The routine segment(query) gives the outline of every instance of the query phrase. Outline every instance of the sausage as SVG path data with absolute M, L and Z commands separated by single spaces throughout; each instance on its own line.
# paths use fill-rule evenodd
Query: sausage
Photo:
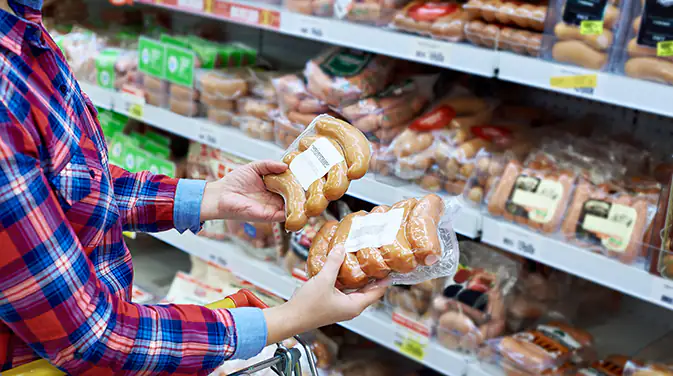
M 334 139 L 337 143 L 341 145 L 348 168 L 348 176 L 349 180 L 356 180 L 362 178 L 367 172 L 371 156 L 371 151 L 369 143 L 363 134 L 358 129 L 343 121 L 333 118 L 322 118 L 316 122 L 315 126 L 318 133 Z
M 605 28 L 612 30 L 616 27 L 619 21 L 620 17 L 620 10 L 615 6 L 611 4 L 608 4 L 605 9 L 604 14 L 603 20 Z
M 326 210 L 329 203 L 323 192 L 325 187 L 326 181 L 324 177 L 321 177 L 311 184 L 306 192 L 307 198 L 305 205 L 305 214 L 309 217 L 316 217 L 322 214 Z
M 579 27 L 573 25 L 569 25 L 565 23 L 558 23 L 554 28 L 555 35 L 561 40 L 580 40 L 596 50 L 603 51 L 607 50 L 613 44 L 613 33 L 608 29 L 604 29 L 602 34 L 596 35 L 590 35 L 582 34 Z
M 331 167 L 326 176 L 326 180 L 323 186 L 323 194 L 328 201 L 335 201 L 341 198 L 347 191 L 350 183 L 347 174 L 347 166 L 345 161 L 342 161 Z M 317 135 L 303 137 L 299 143 L 299 150 L 303 151 L 308 149 L 311 144 L 321 137 Z M 340 144 L 330 137 L 326 137 L 339 152 L 343 155 L 344 153 Z
M 440 197 L 434 194 L 429 194 L 419 200 L 411 211 L 406 226 L 406 237 L 410 245 L 414 255 L 419 264 L 424 265 L 431 265 L 438 261 L 442 253 L 442 249 L 441 242 L 439 238 L 438 229 L 439 222 L 444 212 L 444 202 Z
M 339 271 L 338 280 L 344 288 L 351 289 L 356 289 L 364 286 L 368 281 L 368 277 L 361 268 L 355 253 L 347 252 L 343 263 Z M 367 213 L 363 211 L 353 213 L 349 214 L 341 220 L 330 243 L 330 250 L 339 245 L 344 246 L 348 237 L 352 224 L 353 218 L 366 215 Z
M 386 263 L 379 249 L 370 247 L 359 250 L 356 255 L 361 268 L 368 277 L 378 279 L 383 279 L 390 273 L 391 269 Z M 372 209 L 369 213 L 386 213 L 391 207 L 383 205 L 385 206 L 378 206 Z
M 406 230 L 405 226 L 401 226 L 396 236 L 396 241 L 392 244 L 386 245 L 381 247 L 381 252 L 387 265 L 395 272 L 403 273 L 407 273 L 415 269 L 417 265 L 413 250 L 406 236 Z M 391 207 L 391 210 L 398 209 L 404 209 L 402 224 L 406 223 L 410 214 L 418 200 L 412 198 L 398 202 Z
M 559 62 L 568 63 L 591 69 L 595 69 L 599 70 L 605 66 L 608 57 L 606 53 L 599 52 L 593 49 L 583 42 L 576 40 L 559 41 L 552 47 L 552 57 Z
M 625 64 L 624 69 L 625 75 L 636 78 L 644 79 L 666 84 L 673 85 L 673 62 L 665 61 L 657 58 L 645 57 L 631 58 Z
M 283 197 L 285 204 L 286 213 L 285 230 L 291 232 L 296 232 L 302 229 L 309 220 L 304 211 L 306 200 L 305 193 L 301 185 L 296 179 L 289 169 L 280 174 L 267 175 L 263 178 L 266 189 Z
M 330 243 L 335 233 L 338 226 L 338 222 L 333 220 L 325 223 L 314 237 L 310 247 L 307 262 L 307 270 L 309 278 L 311 278 L 319 273 L 326 261 L 327 256 L 331 250 Z

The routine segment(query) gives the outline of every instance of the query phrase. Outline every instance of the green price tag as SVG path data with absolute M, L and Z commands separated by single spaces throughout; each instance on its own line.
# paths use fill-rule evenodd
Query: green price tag
M 661 41 L 657 43 L 657 56 L 664 57 L 666 57 L 673 56 L 673 41 Z
M 601 35 L 603 32 L 603 20 L 583 20 L 580 25 L 580 33 L 583 35 Z
M 115 64 L 117 61 L 121 52 L 116 49 L 105 49 L 95 58 L 96 72 L 96 84 L 100 87 L 108 89 L 114 89 L 115 77 Z
M 128 111 L 130 116 L 137 119 L 142 119 L 143 117 L 144 109 L 144 105 L 138 103 L 134 103 L 129 106 L 129 110 Z
M 139 71 L 151 76 L 163 79 L 164 77 L 165 61 L 166 53 L 164 44 L 158 41 L 144 37 L 141 37 L 138 42 L 138 67 Z
M 427 345 L 410 338 L 405 338 L 398 346 L 399 351 L 417 360 L 422 361 L 425 356 L 425 352 Z
M 169 82 L 189 87 L 193 87 L 194 75 L 194 67 L 195 57 L 194 52 L 180 47 L 168 45 L 166 47 L 165 72 L 165 77 Z

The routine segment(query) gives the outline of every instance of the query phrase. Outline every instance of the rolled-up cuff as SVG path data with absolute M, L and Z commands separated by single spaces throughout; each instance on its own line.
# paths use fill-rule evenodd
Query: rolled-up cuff
M 174 227 L 181 233 L 189 229 L 194 233 L 200 231 L 202 223 L 200 221 L 200 210 L 206 182 L 201 180 L 180 179 L 177 185 L 174 203 Z
M 245 307 L 243 308 L 237 308 L 228 310 L 232 315 L 235 326 L 237 340 L 237 344 L 232 359 L 248 359 L 260 353 L 266 345 L 267 337 L 267 327 L 265 317 L 262 310 L 258 308 L 253 308 Z

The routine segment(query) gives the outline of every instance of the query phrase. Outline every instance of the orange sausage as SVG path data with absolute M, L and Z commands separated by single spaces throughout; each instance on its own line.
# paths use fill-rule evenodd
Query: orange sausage
M 319 273 L 326 261 L 327 256 L 331 250 L 330 243 L 335 233 L 338 226 L 338 221 L 327 221 L 321 228 L 315 236 L 312 242 L 307 260 L 307 269 L 309 278 L 311 278 Z
M 417 262 L 410 244 L 406 236 L 406 226 L 401 226 L 396 237 L 396 241 L 392 244 L 381 247 L 381 251 L 385 261 L 392 271 L 403 273 L 407 273 L 413 271 L 417 266 Z M 412 198 L 407 200 L 401 201 L 393 205 L 391 210 L 400 208 L 404 210 L 402 224 L 407 222 L 410 214 L 418 200 Z
M 440 197 L 434 194 L 430 194 L 420 199 L 411 212 L 406 225 L 406 237 L 413 251 L 416 260 L 422 265 L 431 265 L 438 261 L 441 256 L 442 249 L 438 233 L 438 228 L 439 222 L 444 211 L 444 202 Z

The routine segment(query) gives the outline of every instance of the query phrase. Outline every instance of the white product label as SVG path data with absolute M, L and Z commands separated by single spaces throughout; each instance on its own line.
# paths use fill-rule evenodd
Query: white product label
M 333 166 L 343 161 L 344 157 L 327 138 L 318 138 L 307 150 L 296 156 L 290 164 L 289 168 L 302 186 L 304 190 L 308 190 L 309 186 L 318 179 L 323 177 Z
M 368 248 L 376 248 L 393 243 L 396 239 L 397 232 L 399 231 L 404 215 L 404 209 L 398 208 L 389 211 L 385 213 L 374 213 L 354 218 L 346 241 L 345 246 L 347 252 L 356 252 L 361 249 Z
M 182 8 L 191 9 L 189 10 L 203 11 L 204 9 L 204 0 L 178 0 L 178 6 Z
M 601 201 L 591 201 L 597 204 L 587 209 L 585 203 L 585 210 L 590 210 L 596 214 L 586 213 L 582 226 L 586 230 L 596 234 L 601 240 L 601 244 L 607 249 L 614 251 L 621 252 L 625 251 L 629 243 L 637 217 L 637 211 L 633 208 L 628 206 L 616 204 L 612 204 Z M 599 213 L 601 209 L 608 209 L 607 213 Z M 601 203 L 604 206 L 598 207 Z
M 446 42 L 427 40 L 423 38 L 412 38 L 410 56 L 411 59 L 435 65 L 440 65 L 447 64 L 449 60 L 449 53 L 451 44 Z
M 547 223 L 552 219 L 560 201 L 563 196 L 563 185 L 557 181 L 553 180 L 543 180 L 533 177 L 523 175 L 518 177 L 512 197 L 511 202 L 527 209 L 529 219 L 535 222 L 542 223 Z

